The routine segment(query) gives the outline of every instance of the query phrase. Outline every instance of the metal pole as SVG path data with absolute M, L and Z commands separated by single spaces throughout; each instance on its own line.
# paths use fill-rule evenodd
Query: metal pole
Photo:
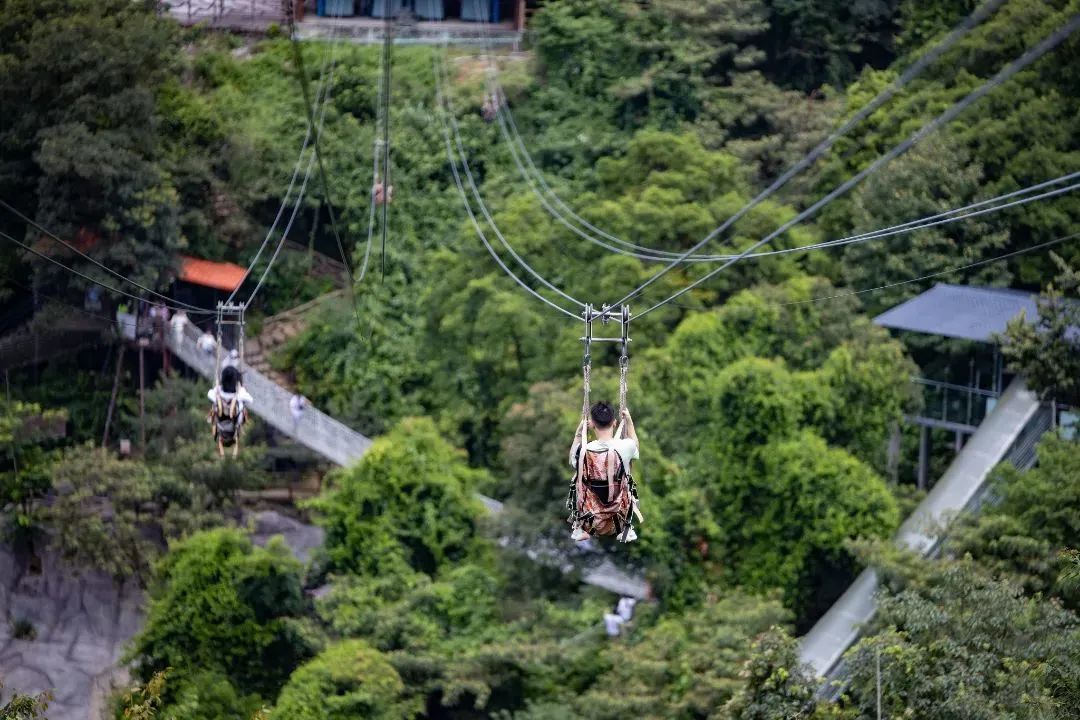
M 145 378 L 144 347 L 140 345 L 139 350 L 139 400 L 140 422 L 139 432 L 140 434 L 140 448 L 145 453 L 146 446 L 145 443 Z
M 126 346 L 121 344 L 117 357 L 117 364 L 114 379 L 114 383 L 106 418 L 102 441 L 102 448 L 107 447 L 108 443 L 109 432 L 117 398 L 124 354 Z

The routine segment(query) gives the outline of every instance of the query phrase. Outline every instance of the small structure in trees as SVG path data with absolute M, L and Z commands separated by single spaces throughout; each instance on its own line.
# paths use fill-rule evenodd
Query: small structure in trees
M 1022 317 L 1033 324 L 1039 316 L 1040 299 L 1027 291 L 999 288 L 974 287 L 941 283 L 919 295 L 875 317 L 875 324 L 889 329 L 935 336 L 949 341 L 914 348 L 918 365 L 939 377 L 913 377 L 912 381 L 924 390 L 924 408 L 917 414 L 907 416 L 907 420 L 920 428 L 919 457 L 917 478 L 919 487 L 925 488 L 929 473 L 930 431 L 936 429 L 954 433 L 956 451 L 960 450 L 985 416 L 992 410 L 1006 385 L 1006 379 L 1017 370 L 1007 366 L 1001 348 L 1001 338 L 1010 324 Z M 956 381 L 966 372 L 966 380 Z

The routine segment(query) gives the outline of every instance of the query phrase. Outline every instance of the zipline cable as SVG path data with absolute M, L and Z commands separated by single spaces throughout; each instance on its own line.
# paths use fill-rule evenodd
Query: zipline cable
M 382 77 L 384 98 L 381 99 L 383 103 L 383 135 L 382 139 L 383 161 L 383 192 L 381 240 L 381 270 L 380 281 L 385 282 L 386 262 L 386 245 L 388 233 L 388 218 L 389 212 L 391 179 L 390 130 L 390 117 L 392 86 L 393 30 L 393 22 L 391 18 L 391 9 L 388 4 L 383 8 L 386 14 L 384 28 L 383 67 Z
M 840 298 L 871 293 L 891 288 L 919 282 L 990 264 L 1021 255 L 1055 246 L 1075 239 L 1080 238 L 1080 232 L 1078 232 L 1036 245 L 965 265 L 944 270 L 918 277 L 890 283 L 874 287 L 796 301 L 792 301 L 777 304 L 781 307 L 822 302 Z
M 305 175 L 289 220 L 272 255 L 262 273 L 255 287 L 244 304 L 245 309 L 250 305 L 265 281 L 277 258 L 299 213 L 307 186 L 315 161 L 315 154 L 314 150 L 309 154 Z M 330 103 L 336 65 L 336 49 L 330 64 L 329 74 L 326 81 L 326 86 L 315 136 L 316 143 L 323 133 L 327 108 Z
M 0 198 L 0 205 L 28 224 L 81 257 L 114 276 L 158 298 L 167 300 L 170 308 L 176 309 L 172 303 L 199 313 L 212 314 L 216 311 L 203 308 L 170 298 L 146 287 L 81 251 L 51 231 L 27 216 Z M 246 269 L 243 277 L 225 302 L 231 302 L 236 293 L 252 271 L 280 219 L 292 190 L 302 161 L 303 153 L 310 139 L 311 129 L 309 125 L 292 177 L 277 215 L 271 228 L 255 256 Z M 54 263 L 87 279 L 91 279 L 61 263 Z M 316 101 L 322 92 L 323 80 L 321 76 Z M 128 293 L 120 293 L 140 300 L 144 300 Z M 325 73 L 326 65 L 325 58 L 321 75 Z M 100 283 L 96 283 L 105 287 L 111 287 Z
M 686 261 L 686 255 L 647 247 L 623 240 L 597 227 L 573 211 L 552 189 L 530 155 L 515 122 L 497 75 L 497 68 L 485 28 L 485 44 L 489 59 L 489 87 L 493 94 L 496 113 L 502 132 L 519 170 L 545 208 L 555 219 L 582 238 L 613 251 L 629 254 L 640 259 L 659 261 L 665 258 Z M 805 157 L 786 171 L 771 184 L 708 236 L 706 241 L 717 236 L 782 187 L 794 176 L 814 163 L 851 129 L 887 102 L 960 40 L 973 28 L 999 9 L 1005 0 L 990 0 L 978 8 L 944 38 L 921 57 L 846 122 L 811 150 Z M 525 160 L 539 183 L 561 211 L 555 209 L 543 197 L 544 193 L 537 189 L 514 149 L 515 144 L 519 147 Z M 581 229 L 583 227 L 605 239 L 641 254 L 631 253 L 614 248 Z M 717 256 L 711 256 L 700 260 L 708 262 L 725 259 Z M 570 223 L 567 216 L 579 224 Z
M 449 126 L 442 114 L 445 110 L 437 54 L 433 59 L 435 65 L 436 81 L 436 112 L 440 117 L 446 148 L 448 160 L 457 189 L 467 214 L 478 236 L 490 255 L 504 272 L 529 294 L 559 312 L 575 320 L 580 320 L 577 314 L 560 306 L 554 302 L 540 294 L 526 283 L 511 270 L 499 256 L 488 240 L 479 221 L 474 213 L 458 169 L 458 160 L 454 153 L 452 140 Z
M 1000 71 L 991 79 L 973 91 L 866 168 L 834 189 L 824 197 L 739 254 L 667 298 L 637 314 L 638 319 L 688 292 L 812 215 L 837 197 L 845 193 L 874 171 L 901 154 L 941 126 L 950 121 L 971 105 L 1062 42 L 1080 26 L 1080 13 L 1071 17 L 1068 22 Z M 620 305 L 637 295 L 662 276 L 678 265 L 677 260 L 654 275 L 637 288 L 612 305 Z M 685 256 L 692 255 L 712 238 L 707 237 L 686 252 Z
M 305 136 L 295 164 L 289 184 L 284 194 L 276 215 L 257 251 L 245 270 L 244 275 L 225 301 L 226 306 L 231 303 L 253 271 L 275 232 L 283 216 L 303 164 L 304 154 L 309 146 L 313 131 L 313 127 L 307 123 Z M 323 59 L 319 80 L 316 90 L 315 101 L 317 106 L 321 99 L 325 102 L 324 94 L 327 68 L 332 48 L 328 47 Z M 301 200 L 304 195 L 300 194 L 297 203 Z
M 39 251 L 8 234 L 0 230 L 0 237 L 14 243 L 28 252 L 92 283 L 118 294 L 142 303 L 146 299 L 95 279 Z M 189 306 L 193 309 L 182 308 L 167 303 L 163 304 L 172 311 L 183 310 L 189 314 L 196 314 L 213 315 L 216 311 Z
M 827 241 L 777 250 L 748 254 L 746 258 L 756 258 L 794 253 L 850 245 L 918 231 L 973 218 L 1054 197 L 1080 189 L 1080 183 L 1076 183 L 1064 187 L 961 215 L 948 216 L 957 211 L 950 211 L 893 227 Z M 1031 187 L 1042 187 L 1060 182 L 1061 178 Z M 995 200 L 1014 195 L 1021 191 L 1016 191 L 994 199 Z M 1076 178 L 1080 173 L 1072 173 L 1064 178 Z M 985 204 L 990 201 L 982 201 L 979 205 Z M 1025 188 L 1024 193 L 1032 189 Z
M 471 190 L 482 213 L 498 239 L 519 265 L 543 285 L 557 294 L 584 309 L 585 304 L 557 287 L 535 270 L 517 253 L 502 234 L 483 200 L 468 162 L 452 103 L 443 89 L 449 81 L 448 76 L 443 76 L 444 66 L 437 57 L 435 61 L 436 87 L 439 96 L 440 107 L 445 107 L 447 118 L 452 129 L 460 155 L 459 157 Z
M 360 322 L 360 314 L 355 292 L 355 282 L 350 263 L 347 257 L 337 224 L 336 215 L 323 160 L 319 139 L 316 136 L 314 144 L 315 155 L 332 230 L 338 250 L 346 270 L 349 294 L 358 326 Z M 300 48 L 293 11 L 287 12 L 292 52 L 308 117 L 309 125 L 314 125 L 314 112 L 310 100 L 311 95 L 302 52 Z
M 363 260 L 357 282 L 362 284 L 368 267 L 373 239 L 377 213 L 377 207 L 375 191 L 376 184 L 380 181 L 380 174 L 379 170 L 382 139 L 383 106 L 385 49 L 380 55 L 376 97 L 376 125 L 372 156 L 372 182 L 370 196 L 367 238 Z M 386 189 L 384 184 L 384 200 L 386 200 Z M 384 229 L 386 224 L 384 217 L 383 224 Z
M 170 298 L 155 291 L 116 271 L 85 253 L 12 206 L 0 198 L 0 205 L 12 213 L 21 220 L 53 240 L 59 243 L 79 256 L 113 276 L 136 287 L 141 290 L 170 304 L 181 306 L 186 310 L 202 313 L 213 313 L 213 311 Z M 81 276 L 104 287 L 110 287 L 102 283 L 98 282 L 80 273 L 76 273 Z M 52 259 L 45 255 L 26 247 L 34 254 L 52 261 Z M 144 299 L 122 291 L 116 291 L 140 300 Z M 67 268 L 64 264 L 53 261 L 55 265 Z

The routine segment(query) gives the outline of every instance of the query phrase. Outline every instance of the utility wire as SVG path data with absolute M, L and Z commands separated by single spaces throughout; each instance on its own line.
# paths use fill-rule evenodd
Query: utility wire
M 0 237 L 14 243 L 28 252 L 88 281 L 120 295 L 142 302 L 143 298 L 95 279 L 37 250 L 25 243 L 4 232 L 0 231 Z M 183 310 L 189 314 L 197 314 L 214 315 L 215 311 L 189 306 L 194 309 L 180 308 L 168 303 L 164 305 L 174 311 Z
M 437 113 L 440 117 L 448 159 L 457 189 L 467 214 L 478 236 L 490 255 L 503 271 L 528 293 L 557 311 L 575 320 L 580 320 L 577 314 L 560 306 L 533 289 L 512 271 L 499 256 L 488 240 L 479 221 L 474 213 L 458 169 L 458 160 L 455 155 L 449 126 L 442 114 L 445 111 L 438 56 L 433 57 L 436 80 L 436 89 Z
M 196 312 L 205 312 L 212 313 L 213 311 L 183 302 L 174 300 L 143 285 L 114 270 L 103 263 L 88 255 L 15 208 L 0 198 L 0 205 L 12 213 L 21 220 L 89 262 L 117 278 L 134 286 L 145 292 L 158 298 Z M 34 254 L 47 259 L 62 267 L 69 269 L 64 265 L 53 260 L 47 256 L 24 245 L 28 250 Z M 75 273 L 104 287 L 108 286 L 80 273 Z M 140 300 L 144 299 L 122 291 L 115 291 Z M 6 235 L 4 236 L 22 245 L 22 243 Z
M 1073 234 L 991 258 L 917 277 L 864 289 L 817 297 L 803 300 L 780 303 L 780 307 L 814 303 L 875 292 L 891 288 L 919 282 L 938 277 L 951 274 L 986 265 L 1051 247 L 1073 240 L 1080 237 L 1080 233 Z
M 741 253 L 669 297 L 653 305 L 636 316 L 639 318 L 688 292 L 812 215 L 837 197 L 845 193 L 870 174 L 911 147 L 944 124 L 950 121 L 978 100 L 1062 42 L 1080 26 L 1080 13 L 1071 17 L 1068 22 L 1000 71 L 991 80 L 987 81 L 877 160 L 777 229 L 752 245 Z M 623 305 L 679 263 L 674 262 L 612 305 Z M 711 239 L 707 237 L 685 253 L 686 257 L 692 254 Z
M 451 128 L 456 139 L 460 160 L 473 195 L 482 213 L 498 239 L 518 264 L 543 285 L 557 294 L 584 309 L 585 304 L 555 286 L 534 269 L 516 252 L 500 231 L 482 198 L 480 191 L 470 168 L 453 107 L 449 96 L 441 90 L 449 81 L 448 76 L 443 76 L 444 66 L 437 57 L 435 63 L 435 71 L 438 75 L 436 85 L 440 98 L 440 104 L 445 107 Z
M 484 33 L 490 61 L 489 84 L 494 96 L 496 112 L 502 132 L 519 170 L 547 211 L 557 220 L 580 237 L 613 251 L 652 261 L 673 258 L 682 263 L 694 252 L 681 254 L 650 248 L 625 241 L 593 225 L 576 213 L 562 201 L 550 186 L 530 155 L 519 132 L 498 79 L 485 26 Z M 990 0 L 977 9 L 860 110 L 724 223 L 709 234 L 697 247 L 716 237 L 783 186 L 794 176 L 814 163 L 851 129 L 887 102 L 967 34 L 973 28 L 999 9 L 1005 0 Z M 515 144 L 519 147 L 525 159 L 540 184 L 561 212 L 547 202 L 516 154 Z M 587 228 L 597 235 L 638 253 L 613 248 L 580 228 Z M 718 256 L 708 256 L 699 260 L 709 262 L 726 259 Z M 576 221 L 579 225 L 572 224 L 567 217 Z M 666 273 L 671 265 L 656 276 Z

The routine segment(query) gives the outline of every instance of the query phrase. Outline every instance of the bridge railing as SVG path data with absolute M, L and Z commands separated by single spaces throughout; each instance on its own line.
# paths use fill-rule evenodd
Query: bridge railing
M 275 429 L 291 437 L 340 465 L 347 466 L 357 461 L 372 444 L 370 439 L 314 407 L 308 406 L 299 422 L 294 422 L 290 408 L 291 393 L 251 367 L 242 368 L 244 385 L 254 398 L 253 411 Z M 168 334 L 170 349 L 189 366 L 213 382 L 216 366 L 216 354 L 198 349 L 198 339 L 201 333 L 195 326 L 187 325 L 180 341 L 172 333 Z
M 912 418 L 917 424 L 956 429 L 966 429 L 969 433 L 974 431 L 991 410 L 1000 396 L 999 392 L 982 388 L 939 381 L 921 377 L 912 377 L 910 381 L 921 390 L 923 395 L 923 410 Z

